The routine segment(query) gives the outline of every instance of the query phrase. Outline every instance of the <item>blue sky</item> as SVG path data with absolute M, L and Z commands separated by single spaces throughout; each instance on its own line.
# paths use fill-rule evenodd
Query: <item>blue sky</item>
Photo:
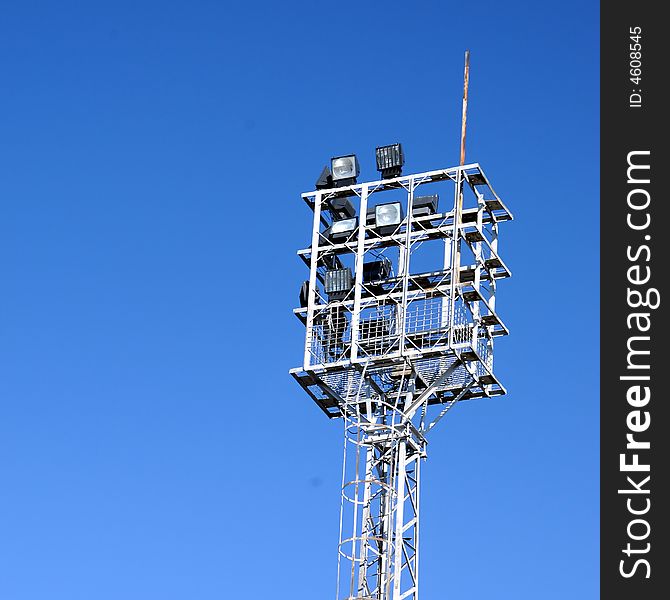
M 480 162 L 517 219 L 502 230 L 501 252 L 515 277 L 500 284 L 497 307 L 513 334 L 496 345 L 497 372 L 509 391 L 508 397 L 460 405 L 434 430 L 424 471 L 422 501 L 421 598 L 587 599 L 598 595 L 598 209 L 598 4 L 594 2 L 500 3 L 394 2 L 339 5 L 309 2 L 25 2 L 5 2 L 0 27 L 0 60 L 3 76 L 0 129 L 0 599 L 4 600 L 110 600 L 334 597 L 342 426 L 325 418 L 287 374 L 302 361 L 303 328 L 291 313 L 305 270 L 294 251 L 307 243 L 311 217 L 298 195 L 309 190 L 331 155 L 357 152 L 363 177 L 374 178 L 374 146 L 401 140 L 407 157 L 405 173 L 457 164 L 464 52 L 472 50 L 467 160 Z

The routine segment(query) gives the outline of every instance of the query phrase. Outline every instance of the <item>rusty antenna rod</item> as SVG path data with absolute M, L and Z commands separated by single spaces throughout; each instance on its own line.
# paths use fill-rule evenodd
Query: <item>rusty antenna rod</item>
M 462 106 L 462 124 L 461 133 L 460 156 L 460 164 L 461 166 L 465 164 L 465 149 L 466 133 L 467 111 L 469 77 L 469 50 L 466 50 L 465 55 L 464 80 L 464 88 Z
M 463 201 L 463 193 L 464 173 L 459 170 L 457 185 L 457 193 L 455 202 L 454 219 L 454 228 L 452 238 L 452 251 L 451 249 L 452 264 L 456 265 L 460 265 L 460 233 L 461 217 Z M 464 87 L 462 109 L 462 122 L 460 152 L 460 166 L 465 165 L 465 149 L 468 93 L 469 77 L 469 50 L 466 50 L 465 55 L 464 80 Z M 452 274 L 451 293 L 452 298 L 456 296 L 457 287 L 460 282 L 460 273 L 458 269 L 454 269 Z

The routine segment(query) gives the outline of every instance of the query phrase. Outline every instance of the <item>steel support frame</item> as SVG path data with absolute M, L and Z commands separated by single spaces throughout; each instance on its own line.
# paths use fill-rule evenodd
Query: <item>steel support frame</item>
M 418 600 L 420 463 L 426 456 L 426 434 L 459 402 L 473 393 L 488 395 L 492 385 L 479 381 L 497 381 L 492 372 L 493 336 L 508 334 L 495 312 L 496 279 L 512 275 L 498 255 L 498 224 L 513 217 L 498 197 L 478 164 L 467 165 L 335 189 L 318 190 L 301 195 L 314 214 L 310 248 L 298 252 L 310 268 L 308 306 L 294 311 L 307 328 L 302 368 L 291 372 L 328 416 L 342 416 L 345 430 L 338 558 L 337 600 Z M 389 190 L 404 190 L 407 194 L 405 229 L 383 236 L 367 233 L 365 218 L 371 195 Z M 361 314 L 374 306 L 395 306 L 397 350 L 383 355 L 369 354 L 361 342 Z M 318 293 L 324 254 L 348 253 L 354 257 L 354 284 L 350 298 L 331 302 Z M 344 354 L 331 361 L 325 352 L 323 363 L 315 360 L 316 331 L 323 326 L 319 314 L 332 309 L 347 311 L 351 339 Z M 427 349 L 409 340 L 408 308 L 426 298 L 442 299 L 436 326 L 448 332 L 444 343 Z M 338 244 L 328 243 L 321 231 L 329 223 L 327 200 L 341 194 L 358 200 L 359 227 L 357 238 Z M 413 223 L 412 210 L 415 190 L 422 184 L 449 181 L 455 186 L 453 210 L 428 221 Z M 363 280 L 363 265 L 371 250 L 388 247 L 399 249 L 397 284 L 383 292 L 368 293 Z M 442 273 L 435 277 L 430 292 L 421 287 L 419 274 L 412 274 L 412 254 L 425 240 L 443 240 Z M 437 356 L 448 358 L 440 372 L 427 381 L 417 368 L 418 362 Z M 463 208 L 465 184 L 472 190 L 477 207 Z M 462 250 L 470 251 L 475 263 L 462 265 Z M 333 376 L 350 388 L 336 391 L 332 386 Z M 308 387 L 318 386 L 329 407 Z M 339 408 L 338 415 L 328 411 L 331 405 Z M 357 380 L 358 390 L 350 389 Z M 470 272 L 469 280 L 461 275 Z
M 403 233 L 388 237 L 400 253 L 398 276 L 401 280 L 395 292 L 363 298 L 362 266 L 366 257 L 379 242 L 378 238 L 366 239 L 366 226 L 364 217 L 360 219 L 358 238 L 353 243 L 336 245 L 327 244 L 320 231 L 323 223 L 325 201 L 335 193 L 331 190 L 321 190 L 303 195 L 314 211 L 312 238 L 308 261 L 310 269 L 308 305 L 304 313 L 306 332 L 303 366 L 304 370 L 325 369 L 370 361 L 370 357 L 361 351 L 359 340 L 361 310 L 389 301 L 397 303 L 397 341 L 393 346 L 398 348 L 383 357 L 388 359 L 404 357 L 414 349 L 407 342 L 406 314 L 409 304 L 418 300 L 422 294 L 410 290 L 412 251 L 424 242 L 425 234 L 409 225 L 415 188 L 425 183 L 446 180 L 454 182 L 455 195 L 453 211 L 445 218 L 451 221 L 451 226 L 434 229 L 432 234 L 445 239 L 443 263 L 445 279 L 449 279 L 448 285 L 435 287 L 431 293 L 442 296 L 442 322 L 448 321 L 448 344 L 451 349 L 468 345 L 476 350 L 479 333 L 479 302 L 470 303 L 468 307 L 472 316 L 467 342 L 462 339 L 455 339 L 457 304 L 464 304 L 458 297 L 461 286 L 460 271 L 464 266 L 460 264 L 460 250 L 465 228 L 475 229 L 481 233 L 486 224 L 496 232 L 490 241 L 482 236 L 486 243 L 476 242 L 474 248 L 475 264 L 469 267 L 474 275 L 473 287 L 479 292 L 482 280 L 495 282 L 496 274 L 488 271 L 482 258 L 483 248 L 501 264 L 502 276 L 508 276 L 509 272 L 497 254 L 497 220 L 494 214 L 486 211 L 486 206 L 479 194 L 475 220 L 465 224 L 461 222 L 463 195 L 462 190 L 468 171 L 476 170 L 482 172 L 478 164 L 398 178 L 394 182 L 394 189 L 404 189 L 407 193 L 408 225 Z M 317 292 L 317 283 L 320 279 L 319 268 L 324 254 L 341 251 L 342 247 L 355 257 L 353 297 L 349 301 L 329 302 L 328 307 L 341 307 L 350 313 L 350 343 L 345 353 L 336 361 L 319 362 L 315 353 L 320 342 L 315 334 L 318 327 L 316 317 L 324 308 L 323 299 Z M 344 189 L 360 200 L 360 214 L 365 215 L 370 195 L 384 189 L 389 183 L 382 181 L 351 186 Z M 512 216 L 497 198 L 507 217 Z M 489 302 L 492 311 L 496 303 Z M 495 293 L 495 284 L 490 289 Z
M 425 439 L 412 428 L 408 427 L 406 418 L 400 413 L 388 407 L 372 419 L 361 418 L 354 410 L 345 420 L 345 451 L 343 472 L 337 591 L 337 600 L 401 600 L 418 598 L 420 477 L 421 460 L 425 457 Z

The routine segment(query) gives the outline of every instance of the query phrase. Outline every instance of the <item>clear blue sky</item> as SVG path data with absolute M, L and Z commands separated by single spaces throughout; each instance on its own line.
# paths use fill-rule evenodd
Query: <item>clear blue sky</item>
M 598 4 L 594 2 L 363 2 L 64 2 L 4 2 L 0 24 L 0 275 L 0 600 L 190 600 L 334 597 L 342 431 L 339 423 L 327 420 L 287 374 L 302 361 L 303 328 L 291 313 L 305 271 L 294 250 L 307 244 L 310 215 L 298 195 L 310 189 L 329 157 L 354 151 L 360 158 L 363 177 L 374 177 L 374 146 L 401 140 L 407 155 L 406 173 L 448 166 L 458 162 L 463 52 L 471 49 L 468 160 L 480 162 L 517 219 L 504 228 L 501 250 L 515 277 L 500 284 L 498 308 L 513 334 L 497 343 L 497 370 L 510 395 L 461 405 L 434 431 L 423 476 L 421 599 L 497 600 L 590 599 L 598 595 L 598 176 Z

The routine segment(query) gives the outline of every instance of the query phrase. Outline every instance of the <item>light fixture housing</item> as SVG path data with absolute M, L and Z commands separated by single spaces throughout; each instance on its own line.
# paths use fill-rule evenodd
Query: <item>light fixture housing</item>
M 324 167 L 320 175 L 315 184 L 315 189 L 325 189 L 332 188 L 333 184 L 331 172 L 328 166 L 324 166 Z
M 371 228 L 375 226 L 375 206 L 368 206 L 366 212 L 366 226 L 370 228 Z
M 334 186 L 338 187 L 356 184 L 356 179 L 360 173 L 360 167 L 356 155 L 351 154 L 332 158 L 331 161 L 331 175 Z
M 388 235 L 397 230 L 404 218 L 402 206 L 401 202 L 392 202 L 388 203 L 375 205 L 375 229 L 382 235 Z
M 399 177 L 401 175 L 403 166 L 405 161 L 404 152 L 400 143 L 396 143 L 391 145 L 376 147 L 376 159 L 377 169 L 381 174 L 384 179 Z
M 437 194 L 433 195 L 423 196 L 413 198 L 412 211 L 412 217 L 421 217 L 434 214 L 437 212 L 439 198 Z
M 324 287 L 325 291 L 328 296 L 329 301 L 344 299 L 353 286 L 353 278 L 351 270 L 349 267 L 338 269 L 330 269 L 325 272 L 324 279 Z
M 328 209 L 333 219 L 336 220 L 352 218 L 356 216 L 356 211 L 352 202 L 347 197 L 337 197 L 329 200 L 327 204 Z
M 308 306 L 309 296 L 309 281 L 304 281 L 301 285 L 299 295 L 300 308 L 305 308 Z
M 391 261 L 385 257 L 383 259 L 369 262 L 363 264 L 363 281 L 364 283 L 380 281 L 388 278 L 391 271 Z
M 323 235 L 331 241 L 336 243 L 346 241 L 357 228 L 358 224 L 358 219 L 355 217 L 352 218 L 342 219 L 334 221 L 331 226 L 324 230 Z

